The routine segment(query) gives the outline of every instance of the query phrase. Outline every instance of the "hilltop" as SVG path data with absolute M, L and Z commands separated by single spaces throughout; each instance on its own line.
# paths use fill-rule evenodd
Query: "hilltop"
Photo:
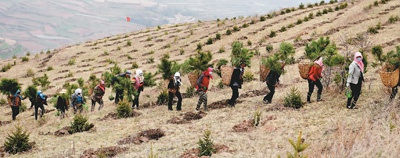
M 211 157 L 268 157 L 285 156 L 287 151 L 293 151 L 287 139 L 295 139 L 301 130 L 306 143 L 311 144 L 304 152 L 311 157 L 397 157 L 400 153 L 400 109 L 398 96 L 393 104 L 388 103 L 388 89 L 384 87 L 377 73 L 378 67 L 369 67 L 358 104 L 360 109 L 350 110 L 345 108 L 346 98 L 333 83 L 323 91 L 323 102 L 315 102 L 316 94 L 311 98 L 314 102 L 299 109 L 285 108 L 282 101 L 292 87 L 297 87 L 304 100 L 308 89 L 306 80 L 301 79 L 297 66 L 298 62 L 304 60 L 305 44 L 313 40 L 328 36 L 330 40 L 336 43 L 340 54 L 353 53 L 366 45 L 381 45 L 385 53 L 400 45 L 400 21 L 389 23 L 388 18 L 400 16 L 400 0 L 380 1 L 374 6 L 374 0 L 346 1 L 347 7 L 340 7 L 343 3 L 330 3 L 309 7 L 279 10 L 264 15 L 169 25 L 121 34 L 61 48 L 40 54 L 27 56 L 19 58 L 4 60 L 0 63 L 0 67 L 11 66 L 6 72 L 0 72 L 0 78 L 15 78 L 21 83 L 23 89 L 32 84 L 32 76 L 27 74 L 32 71 L 35 77 L 47 75 L 51 85 L 44 92 L 51 97 L 60 91 L 65 83 L 76 83 L 80 77 L 87 81 L 92 73 L 99 78 L 116 63 L 123 69 L 131 69 L 134 62 L 145 72 L 156 72 L 159 63 L 164 54 L 169 54 L 171 60 L 181 64 L 190 57 L 195 55 L 199 44 L 204 51 L 210 51 L 213 55 L 212 64 L 221 59 L 229 60 L 232 49 L 231 44 L 235 41 L 243 42 L 246 48 L 259 53 L 253 57 L 251 67 L 245 70 L 254 73 L 255 79 L 244 84 L 240 92 L 239 102 L 235 108 L 210 109 L 201 119 L 184 124 L 172 124 L 166 122 L 174 117 L 182 117 L 185 113 L 194 112 L 198 97 L 184 98 L 181 112 L 167 110 L 167 106 L 152 106 L 157 99 L 159 87 L 146 87 L 140 98 L 140 103 L 144 108 L 135 111 L 141 113 L 140 116 L 124 119 L 102 119 L 115 110 L 116 106 L 106 97 L 112 94 L 111 88 L 106 89 L 105 107 L 102 111 L 88 112 L 89 122 L 95 124 L 95 130 L 61 137 L 52 134 L 72 122 L 73 116 L 71 110 L 68 117 L 61 120 L 55 116 L 55 111 L 46 113 L 44 121 L 35 121 L 31 115 L 33 110 L 26 111 L 17 116 L 17 121 L 8 122 L 11 118 L 11 109 L 7 106 L 1 106 L 0 116 L 2 132 L 0 136 L 0 143 L 4 142 L 7 135 L 18 124 L 31 133 L 30 140 L 36 142 L 35 148 L 27 153 L 6 156 L 22 157 L 78 157 L 86 150 L 113 146 L 124 147 L 126 151 L 120 153 L 116 157 L 147 157 L 152 149 L 162 157 L 179 157 L 187 151 L 197 147 L 197 141 L 208 128 L 215 144 L 224 145 L 229 149 L 224 149 Z M 260 58 L 270 55 L 265 46 L 272 44 L 275 53 L 282 42 L 292 43 L 295 47 L 296 64 L 286 65 L 286 74 L 281 77 L 281 86 L 277 88 L 272 104 L 264 105 L 261 98 L 268 92 L 265 83 L 258 82 Z M 165 132 L 164 137 L 139 144 L 117 144 L 120 140 L 143 131 L 158 128 Z M 216 74 L 208 93 L 208 104 L 215 104 L 230 98 L 232 90 L 228 87 L 219 88 L 218 84 L 221 79 Z M 256 111 L 262 111 L 260 126 L 248 132 L 235 132 L 232 127 L 246 120 L 251 119 Z M 368 32 L 364 45 L 343 45 L 344 41 L 356 38 Z M 184 76 L 182 89 L 184 93 L 189 85 L 188 78 Z M 378 25 L 382 26 L 375 33 L 371 33 L 370 28 Z M 369 62 L 375 60 L 370 52 L 366 52 Z M 315 15 L 311 19 L 303 20 L 311 14 Z M 216 39 L 217 32 L 221 35 L 221 39 Z M 163 82 L 157 74 L 157 82 Z M 213 40 L 212 44 L 206 44 L 209 39 Z M 46 109 L 55 109 L 51 104 Z M 327 14 L 321 14 L 325 8 Z M 271 36 L 271 32 L 275 32 L 275 36 Z M 233 32 L 227 34 L 228 29 Z M 287 30 L 282 30 L 283 25 Z

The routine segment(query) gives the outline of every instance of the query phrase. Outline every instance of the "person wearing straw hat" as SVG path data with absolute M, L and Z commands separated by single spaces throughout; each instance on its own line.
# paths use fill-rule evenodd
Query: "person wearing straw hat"
M 170 79 L 168 86 L 169 97 L 168 104 L 168 110 L 172 111 L 172 103 L 174 96 L 177 96 L 178 99 L 176 111 L 181 111 L 182 99 L 182 98 L 181 94 L 179 90 L 181 85 L 182 85 L 181 82 L 180 73 L 178 72 L 177 71 L 174 75 L 174 77 Z
M 361 93 L 362 82 L 364 81 L 363 72 L 364 74 L 364 68 L 363 57 L 361 53 L 360 52 L 356 52 L 354 55 L 354 59 L 352 63 L 351 63 L 349 67 L 349 71 L 347 80 L 346 87 L 350 87 L 352 93 L 351 97 L 348 98 L 347 103 L 347 108 L 350 109 L 356 109 L 356 103 Z
M 231 98 L 228 102 L 228 103 L 230 107 L 234 107 L 236 102 L 236 100 L 239 96 L 239 91 L 237 90 L 242 88 L 243 80 L 244 69 L 246 65 L 246 61 L 242 59 L 240 62 L 240 65 L 235 67 L 232 73 L 231 79 L 230 86 L 232 90 L 232 94 Z
M 308 74 L 308 79 L 307 77 L 309 90 L 307 96 L 307 103 L 311 103 L 311 96 L 314 90 L 314 86 L 317 86 L 318 90 L 317 93 L 317 101 L 322 101 L 321 97 L 322 93 L 323 87 L 320 80 L 322 77 L 322 72 L 324 69 L 323 59 L 320 55 L 320 57 L 317 57 L 315 61 L 314 59 L 314 65 L 312 65 Z
M 68 103 L 66 93 L 67 92 L 66 89 L 62 89 L 59 93 L 61 94 L 58 96 L 56 108 L 60 111 L 60 117 L 61 119 L 65 117 L 65 111 L 68 110 Z
M 91 96 L 92 105 L 91 107 L 91 111 L 93 112 L 97 101 L 98 104 L 99 102 L 99 106 L 98 110 L 100 111 L 102 107 L 103 109 L 104 104 L 103 99 L 102 99 L 105 93 L 105 83 L 102 79 L 98 85 L 94 87 L 93 92 Z
M 140 94 L 144 89 L 144 78 L 143 71 L 140 69 L 138 69 L 137 68 L 135 77 L 132 78 L 131 82 L 134 89 L 134 98 L 132 106 L 132 109 L 134 109 L 136 105 L 136 110 L 137 109 L 139 109 L 139 100 Z
M 208 111 L 207 104 L 207 92 L 210 80 L 211 79 L 213 79 L 212 72 L 213 74 L 213 68 L 209 67 L 210 68 L 206 68 L 208 69 L 204 71 L 198 79 L 196 83 L 197 94 L 198 92 L 199 96 L 199 99 L 196 108 L 197 111 L 199 111 L 202 103 L 204 104 L 204 110 L 207 111 Z

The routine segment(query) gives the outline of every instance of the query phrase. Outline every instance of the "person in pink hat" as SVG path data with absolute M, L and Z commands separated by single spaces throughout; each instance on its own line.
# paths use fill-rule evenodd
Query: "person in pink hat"
M 196 85 L 197 93 L 199 94 L 199 98 L 198 103 L 196 109 L 197 111 L 200 110 L 201 105 L 203 102 L 204 106 L 204 110 L 206 111 L 208 110 L 207 105 L 207 96 L 206 92 L 207 92 L 210 80 L 211 79 L 213 79 L 212 75 L 213 71 L 213 68 L 209 67 L 206 71 L 202 72 L 201 76 L 199 78 L 196 83 Z
M 354 56 L 354 59 L 352 63 L 350 64 L 346 87 L 350 87 L 352 94 L 350 98 L 348 98 L 347 103 L 347 108 L 350 109 L 356 109 L 356 103 L 361 93 L 362 82 L 364 81 L 363 72 L 364 74 L 364 68 L 363 57 L 361 53 L 360 52 L 356 52 Z
M 103 80 L 99 82 L 101 83 L 99 84 L 94 88 L 92 93 L 91 96 L 92 105 L 91 107 L 91 111 L 94 111 L 95 106 L 96 102 L 99 103 L 99 107 L 98 110 L 102 110 L 101 109 L 104 105 L 103 99 L 102 99 L 105 93 L 105 84 Z

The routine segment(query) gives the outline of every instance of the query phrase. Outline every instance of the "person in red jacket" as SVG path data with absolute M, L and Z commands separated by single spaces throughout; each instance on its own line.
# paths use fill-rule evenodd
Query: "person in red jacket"
M 200 107 L 203 102 L 204 104 L 204 110 L 206 111 L 208 110 L 207 105 L 207 96 L 206 92 L 207 92 L 210 80 L 214 78 L 212 76 L 213 68 L 209 67 L 206 71 L 203 72 L 197 81 L 196 84 L 197 93 L 199 94 L 199 98 L 198 103 L 196 109 L 197 111 L 200 110 Z
M 311 103 L 311 96 L 313 92 L 314 88 L 314 85 L 318 87 L 317 96 L 317 101 L 321 101 L 321 95 L 323 88 L 322 84 L 321 84 L 320 80 L 322 77 L 322 72 L 324 68 L 323 61 L 322 57 L 318 57 L 314 62 L 315 63 L 313 66 L 312 65 L 308 74 L 308 80 L 309 90 L 307 96 L 307 102 L 310 103 Z

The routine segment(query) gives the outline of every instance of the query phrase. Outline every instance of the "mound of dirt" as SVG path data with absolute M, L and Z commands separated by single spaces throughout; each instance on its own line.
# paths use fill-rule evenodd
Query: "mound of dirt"
M 210 156 L 206 156 L 198 157 L 198 156 L 200 152 L 198 148 L 193 148 L 189 150 L 188 150 L 178 158 L 207 158 Z M 228 149 L 230 148 L 225 145 L 220 145 L 214 144 L 213 147 L 215 149 L 215 153 L 213 154 L 224 152 L 233 152 L 233 151 Z
M 103 118 L 99 118 L 100 121 L 102 121 L 110 119 L 118 119 L 117 113 L 113 112 L 112 112 L 110 113 L 109 113 L 105 116 Z M 142 114 L 138 112 L 133 110 L 131 116 L 129 117 L 136 117 L 141 115 Z
M 167 121 L 167 123 L 174 124 L 185 124 L 191 122 L 184 119 L 180 119 L 179 117 L 174 117 L 172 118 L 171 119 Z
M 255 97 L 258 96 L 265 95 L 269 92 L 265 89 L 263 90 L 256 90 L 248 91 L 240 95 L 240 99 L 241 98 Z
M 155 103 L 157 102 L 148 102 L 140 106 L 140 108 L 149 108 L 159 106 Z
M 249 132 L 253 130 L 254 128 L 253 121 L 251 120 L 245 120 L 239 124 L 235 125 L 233 128 L 234 131 L 237 132 Z
M 194 120 L 198 120 L 204 117 L 207 113 L 201 111 L 197 113 L 190 112 L 186 112 L 183 117 L 183 119 L 189 121 Z
M 74 134 L 72 130 L 71 126 L 66 126 L 62 128 L 63 129 L 58 130 L 55 132 L 54 133 L 55 136 L 64 136 Z M 85 127 L 84 131 L 89 131 L 87 132 L 91 133 L 96 131 L 94 127 L 93 129 L 94 125 L 95 124 L 91 123 L 86 127 Z
M 160 129 L 151 129 L 144 131 L 137 134 L 136 136 L 132 135 L 128 136 L 128 137 L 121 140 L 117 142 L 120 145 L 132 143 L 136 144 L 140 144 L 144 142 L 148 142 L 150 140 L 157 140 L 162 137 L 165 136 L 165 132 L 164 132 Z
M 283 106 L 285 105 L 282 104 L 272 104 L 271 106 L 267 106 L 269 107 L 265 110 L 268 112 L 269 111 L 283 111 L 289 108 Z
M 208 105 L 208 108 L 211 109 L 220 109 L 228 107 L 228 101 L 230 100 L 219 100 L 221 101 L 214 102 Z M 238 100 L 236 100 L 236 104 L 239 104 L 243 102 L 244 101 Z
M 111 147 L 100 148 L 96 150 L 92 149 L 85 150 L 81 156 L 79 157 L 82 158 L 95 158 L 103 156 L 106 157 L 113 157 L 121 153 L 128 151 L 129 148 L 127 147 L 109 146 Z
M 11 123 L 11 121 L 0 121 L 0 126 L 6 125 Z

